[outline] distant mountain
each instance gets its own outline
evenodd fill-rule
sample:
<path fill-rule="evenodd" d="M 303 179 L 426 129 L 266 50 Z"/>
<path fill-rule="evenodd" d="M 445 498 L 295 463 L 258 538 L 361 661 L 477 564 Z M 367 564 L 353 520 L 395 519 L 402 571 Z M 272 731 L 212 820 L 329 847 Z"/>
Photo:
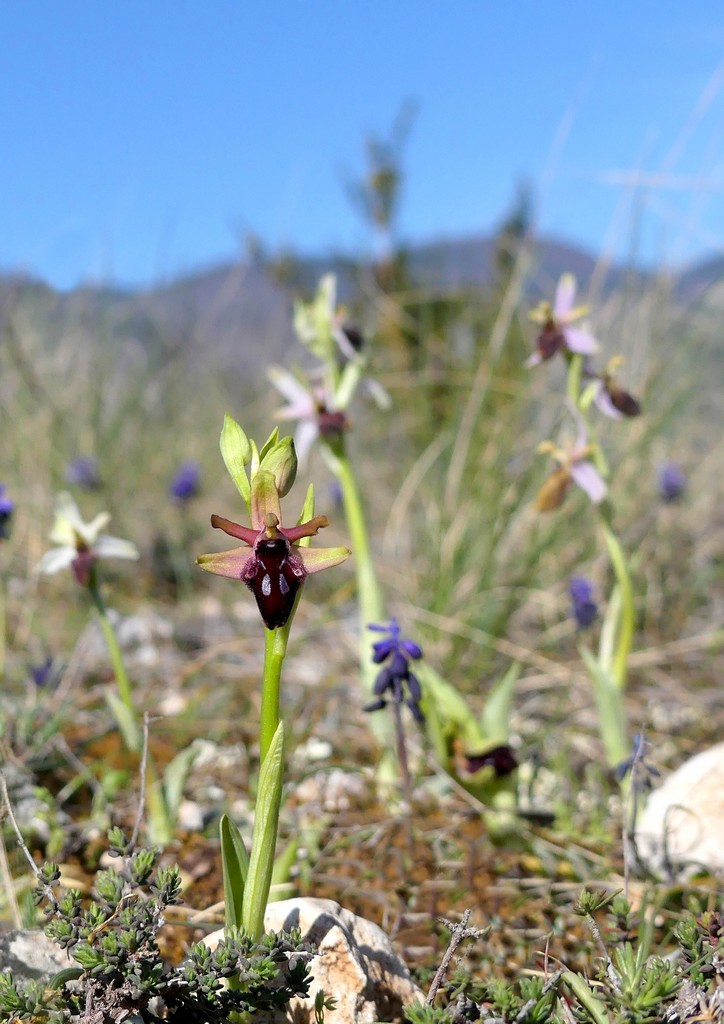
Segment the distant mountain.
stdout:
<path fill-rule="evenodd" d="M 371 280 L 370 268 L 356 266 L 347 258 L 334 256 L 329 259 L 309 258 L 229 263 L 195 272 L 152 288 L 132 291 L 98 286 L 83 286 L 63 294 L 38 281 L 14 275 L 0 276 L 0 321 L 12 320 L 19 331 L 30 331 L 52 350 L 70 342 L 74 349 L 107 340 L 131 354 L 138 348 L 162 361 L 181 353 L 191 370 L 208 364 L 241 376 L 258 374 L 267 363 L 283 360 L 293 343 L 291 320 L 293 296 L 301 291 L 311 293 L 320 275 L 329 269 L 339 274 L 340 293 L 346 300 L 365 291 Z M 404 253 L 410 277 L 420 286 L 445 292 L 489 286 L 494 280 L 495 240 L 485 237 L 442 240 L 409 247 Z M 598 264 L 591 253 L 555 240 L 542 240 L 536 245 L 530 276 L 530 295 L 548 294 L 562 272 L 571 271 L 577 276 L 584 290 Z M 717 257 L 688 268 L 676 281 L 676 294 L 688 301 L 704 295 L 724 279 L 724 258 Z M 605 289 L 618 287 L 624 277 L 646 283 L 647 275 L 614 266 L 606 270 Z"/>

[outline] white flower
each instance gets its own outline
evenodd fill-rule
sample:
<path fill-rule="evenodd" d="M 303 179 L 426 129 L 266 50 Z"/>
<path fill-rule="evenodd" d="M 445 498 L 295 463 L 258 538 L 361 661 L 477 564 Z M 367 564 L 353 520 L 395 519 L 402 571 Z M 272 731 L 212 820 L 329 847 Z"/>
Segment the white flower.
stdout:
<path fill-rule="evenodd" d="M 110 520 L 109 512 L 100 512 L 89 524 L 83 521 L 75 501 L 69 493 L 61 492 L 56 499 L 55 520 L 49 538 L 56 546 L 44 554 L 36 567 L 36 573 L 50 575 L 71 567 L 78 581 L 84 585 L 88 583 L 91 566 L 100 558 L 114 558 L 139 559 L 139 552 L 133 543 L 101 532 Z"/>

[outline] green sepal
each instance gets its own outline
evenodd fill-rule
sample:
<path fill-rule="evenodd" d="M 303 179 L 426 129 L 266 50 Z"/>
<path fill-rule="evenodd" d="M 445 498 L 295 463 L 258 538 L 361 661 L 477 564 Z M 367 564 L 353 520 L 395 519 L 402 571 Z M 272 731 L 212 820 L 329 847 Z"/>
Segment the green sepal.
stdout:
<path fill-rule="evenodd" d="M 590 407 L 592 403 L 599 386 L 598 380 L 592 380 L 585 388 L 582 392 L 578 404 L 581 411 L 585 413 Z"/>
<path fill-rule="evenodd" d="M 233 821 L 224 813 L 220 820 L 220 842 L 222 862 L 225 915 L 225 921 L 227 929 L 231 927 L 241 928 L 243 919 L 242 903 L 249 869 L 249 856 L 241 834 Z"/>
<path fill-rule="evenodd" d="M 230 475 L 247 506 L 250 506 L 250 485 L 246 470 L 246 466 L 252 457 L 252 448 L 249 440 L 241 427 L 230 414 L 225 413 L 224 422 L 220 438 L 220 447 L 223 460 Z"/>
<path fill-rule="evenodd" d="M 268 900 L 273 868 L 282 789 L 284 732 L 284 724 L 280 721 L 260 769 L 251 852 L 242 903 L 242 925 L 252 938 L 257 939 L 262 935 L 264 928 L 264 913 Z"/>
<path fill-rule="evenodd" d="M 260 460 L 262 461 L 267 453 L 275 446 L 276 446 L 279 440 L 279 429 L 277 425 L 271 433 L 269 437 L 260 450 L 259 455 Z"/>

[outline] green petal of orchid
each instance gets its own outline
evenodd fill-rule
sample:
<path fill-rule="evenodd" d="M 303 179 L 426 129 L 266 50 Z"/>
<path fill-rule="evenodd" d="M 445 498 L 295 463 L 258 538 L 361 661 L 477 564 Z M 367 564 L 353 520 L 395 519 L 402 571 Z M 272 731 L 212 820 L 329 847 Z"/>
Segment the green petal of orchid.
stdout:
<path fill-rule="evenodd" d="M 347 547 L 327 548 L 300 548 L 294 547 L 293 549 L 301 559 L 308 574 L 312 574 L 337 565 L 346 560 L 352 552 Z"/>
<path fill-rule="evenodd" d="M 251 517 L 252 527 L 258 531 L 265 526 L 267 521 L 266 517 L 271 513 L 276 517 L 277 522 L 281 522 L 281 511 L 279 497 L 274 477 L 270 472 L 260 469 L 253 478 L 251 488 Z"/>
<path fill-rule="evenodd" d="M 249 558 L 253 556 L 253 551 L 247 546 L 242 547 L 223 552 L 202 555 L 197 558 L 197 564 L 205 571 L 228 578 L 241 579 L 245 564 Z"/>

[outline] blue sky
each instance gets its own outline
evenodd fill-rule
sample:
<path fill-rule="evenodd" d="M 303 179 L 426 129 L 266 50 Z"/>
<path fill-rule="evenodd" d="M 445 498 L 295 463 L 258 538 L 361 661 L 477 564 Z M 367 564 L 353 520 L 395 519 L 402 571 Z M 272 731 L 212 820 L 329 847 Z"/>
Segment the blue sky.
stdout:
<path fill-rule="evenodd" d="M 510 206 L 518 180 L 529 179 L 537 193 L 540 229 L 592 248 L 673 264 L 724 248 L 724 19 L 719 0 L 563 3 L 559 0 L 274 0 L 11 0 L 3 6 L 0 93 L 4 157 L 0 162 L 0 270 L 24 270 L 63 288 L 85 280 L 142 285 L 239 255 L 250 232 L 272 249 L 292 248 L 305 252 L 370 250 L 370 233 L 348 201 L 343 180 L 363 171 L 365 136 L 386 136 L 403 102 L 416 101 L 417 115 L 404 153 L 405 187 L 398 230 L 406 241 L 469 235 L 491 231 Z M 647 175 L 648 188 L 631 189 L 631 173 Z"/>

